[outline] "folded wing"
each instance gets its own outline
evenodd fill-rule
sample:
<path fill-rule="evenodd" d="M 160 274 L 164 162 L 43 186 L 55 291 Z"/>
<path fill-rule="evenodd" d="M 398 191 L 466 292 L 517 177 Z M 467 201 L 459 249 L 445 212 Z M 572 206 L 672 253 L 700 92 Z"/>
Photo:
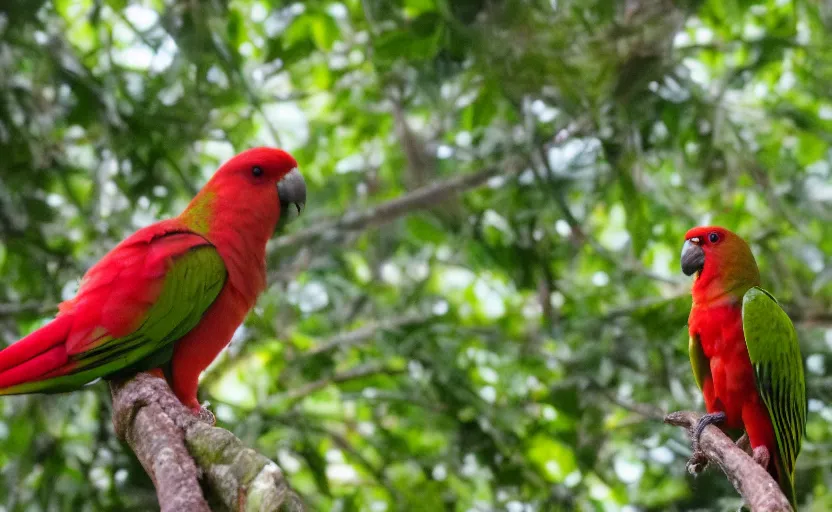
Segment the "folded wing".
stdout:
<path fill-rule="evenodd" d="M 750 358 L 755 374 L 756 387 L 769 413 L 774 429 L 777 446 L 775 461 L 779 483 L 790 502 L 794 503 L 794 471 L 796 460 L 801 448 L 802 438 L 806 431 L 807 399 L 802 357 L 795 329 L 788 316 L 769 293 L 755 286 L 744 295 L 742 313 L 744 334 Z"/>
<path fill-rule="evenodd" d="M 0 352 L 0 394 L 67 391 L 78 388 L 96 379 L 127 371 L 146 369 L 162 362 L 168 358 L 174 342 L 195 327 L 223 288 L 227 275 L 225 266 L 215 247 L 202 236 L 170 226 L 160 230 L 157 224 L 154 230 L 142 230 L 124 241 L 87 272 L 75 298 L 62 304 L 57 319 Z"/>

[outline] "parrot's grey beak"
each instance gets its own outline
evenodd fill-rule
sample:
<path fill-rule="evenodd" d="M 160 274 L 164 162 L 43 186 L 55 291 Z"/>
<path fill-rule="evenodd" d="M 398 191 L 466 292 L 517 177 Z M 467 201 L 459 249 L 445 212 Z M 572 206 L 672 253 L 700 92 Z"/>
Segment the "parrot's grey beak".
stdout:
<path fill-rule="evenodd" d="M 685 275 L 690 276 L 697 272 L 702 271 L 705 261 L 705 253 L 699 243 L 700 242 L 698 238 L 695 237 L 688 240 L 686 240 L 683 246 L 681 256 L 681 264 L 682 270 Z"/>
<path fill-rule="evenodd" d="M 281 216 L 280 223 L 285 224 L 298 217 L 302 212 L 306 203 L 306 187 L 304 179 L 296 167 L 288 173 L 279 181 L 277 186 L 279 199 L 281 208 Z"/>

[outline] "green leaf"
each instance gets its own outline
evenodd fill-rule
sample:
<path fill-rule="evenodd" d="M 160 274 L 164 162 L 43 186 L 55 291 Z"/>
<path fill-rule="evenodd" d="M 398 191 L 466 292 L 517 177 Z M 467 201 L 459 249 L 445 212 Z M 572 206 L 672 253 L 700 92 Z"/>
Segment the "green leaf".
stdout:
<path fill-rule="evenodd" d="M 427 12 L 437 11 L 436 0 L 405 0 L 404 2 L 405 12 L 411 16 L 417 16 Z"/>
<path fill-rule="evenodd" d="M 327 462 L 321 455 L 317 446 L 313 443 L 311 438 L 304 436 L 297 453 L 301 455 L 308 465 L 314 478 L 319 491 L 327 496 L 331 496 L 332 492 L 330 486 L 326 473 Z"/>
<path fill-rule="evenodd" d="M 340 34 L 338 25 L 332 17 L 324 13 L 318 13 L 310 16 L 310 22 L 311 34 L 316 46 L 319 50 L 327 52 L 331 50 L 333 44 L 338 38 Z"/>
<path fill-rule="evenodd" d="M 434 222 L 428 218 L 423 216 L 414 216 L 407 219 L 406 223 L 408 232 L 416 240 L 427 243 L 440 244 L 446 239 L 446 234 L 444 230 Z"/>
<path fill-rule="evenodd" d="M 378 59 L 391 62 L 400 59 L 416 61 L 432 60 L 436 55 L 440 48 L 444 26 L 438 15 L 434 13 L 428 13 L 420 16 L 412 24 L 409 30 L 398 29 L 387 31 L 374 40 L 373 46 Z"/>
<path fill-rule="evenodd" d="M 570 447 L 551 438 L 543 434 L 537 434 L 528 440 L 526 451 L 529 458 L 535 465 L 542 475 L 549 481 L 557 483 L 563 482 L 566 477 L 578 468 L 574 453 Z"/>
<path fill-rule="evenodd" d="M 795 155 L 800 166 L 808 166 L 821 160 L 825 159 L 829 146 L 827 142 L 818 135 L 810 132 L 802 132 L 797 139 L 797 145 L 795 151 Z"/>
<path fill-rule="evenodd" d="M 630 235 L 632 246 L 636 257 L 640 257 L 643 252 L 650 237 L 652 226 L 650 221 L 646 213 L 646 205 L 642 197 L 637 190 L 630 174 L 627 170 L 622 169 L 618 174 L 618 180 L 621 192 L 621 198 L 626 214 L 626 223 L 627 229 Z"/>

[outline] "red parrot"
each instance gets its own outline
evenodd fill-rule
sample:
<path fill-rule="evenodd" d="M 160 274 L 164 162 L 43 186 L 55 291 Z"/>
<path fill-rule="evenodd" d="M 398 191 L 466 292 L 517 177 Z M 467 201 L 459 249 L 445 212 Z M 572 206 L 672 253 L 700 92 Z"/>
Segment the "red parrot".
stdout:
<path fill-rule="evenodd" d="M 692 288 L 693 303 L 689 318 L 690 357 L 696 381 L 703 393 L 707 413 L 694 429 L 694 463 L 704 457 L 699 448 L 699 438 L 706 425 L 717 423 L 728 429 L 744 429 L 753 450 L 754 459 L 770 472 L 795 510 L 794 469 L 806 427 L 807 399 L 802 357 L 794 326 L 787 315 L 772 296 L 760 287 L 760 274 L 749 245 L 739 236 L 724 228 L 710 226 L 691 229 L 686 235 L 681 257 L 681 268 L 686 275 L 696 275 Z"/>
<path fill-rule="evenodd" d="M 265 248 L 278 223 L 300 214 L 306 202 L 306 186 L 293 157 L 282 150 L 262 147 L 246 150 L 222 165 L 179 216 L 144 227 L 117 245 L 83 276 L 76 296 L 60 304 L 56 319 L 0 352 L 0 395 L 40 392 L 51 393 L 75 390 L 96 379 L 128 376 L 141 371 L 160 369 L 180 401 L 196 413 L 202 411 L 197 397 L 198 377 L 228 343 L 266 285 Z"/>

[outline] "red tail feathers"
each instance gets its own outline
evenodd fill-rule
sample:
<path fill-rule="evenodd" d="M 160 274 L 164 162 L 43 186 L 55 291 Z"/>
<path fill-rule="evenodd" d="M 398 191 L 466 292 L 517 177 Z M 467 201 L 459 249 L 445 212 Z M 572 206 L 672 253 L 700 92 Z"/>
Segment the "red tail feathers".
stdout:
<path fill-rule="evenodd" d="M 72 315 L 62 315 L 43 327 L 37 330 L 6 348 L 0 351 L 0 389 L 35 380 L 64 365 L 68 359 L 64 343 L 72 325 Z"/>

